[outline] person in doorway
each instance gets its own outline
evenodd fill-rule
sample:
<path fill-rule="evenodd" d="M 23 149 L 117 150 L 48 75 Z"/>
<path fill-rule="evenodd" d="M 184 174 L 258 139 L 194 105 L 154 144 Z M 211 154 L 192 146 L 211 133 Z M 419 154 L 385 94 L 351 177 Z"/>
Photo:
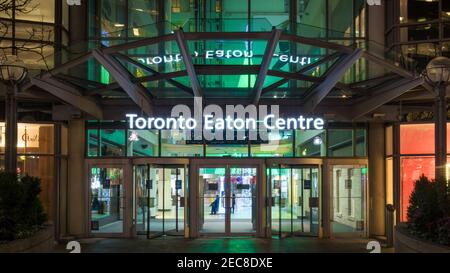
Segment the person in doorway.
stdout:
<path fill-rule="evenodd" d="M 237 194 L 233 193 L 232 198 L 232 212 L 234 215 L 236 203 L 236 195 Z"/>
<path fill-rule="evenodd" d="M 211 210 L 211 215 L 213 215 L 217 214 L 219 207 L 219 199 L 220 201 L 219 195 L 216 195 L 216 199 L 210 204 Z"/>

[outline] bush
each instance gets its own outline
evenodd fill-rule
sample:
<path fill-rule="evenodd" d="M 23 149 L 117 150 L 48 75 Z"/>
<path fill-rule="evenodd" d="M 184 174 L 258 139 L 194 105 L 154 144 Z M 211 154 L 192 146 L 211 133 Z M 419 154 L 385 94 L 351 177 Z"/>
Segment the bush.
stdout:
<path fill-rule="evenodd" d="M 407 211 L 408 221 L 408 229 L 415 235 L 419 237 L 441 243 L 441 244 L 450 245 L 450 200 L 449 189 L 447 181 L 443 179 L 439 179 L 431 181 L 423 175 L 415 183 L 414 189 L 410 197 L 410 204 Z"/>
<path fill-rule="evenodd" d="M 20 239 L 31 235 L 42 227 L 46 220 L 46 216 L 43 210 L 42 205 L 39 199 L 40 187 L 40 179 L 36 177 L 26 176 L 22 177 L 19 181 L 16 174 L 5 172 L 0 172 L 0 241 Z"/>

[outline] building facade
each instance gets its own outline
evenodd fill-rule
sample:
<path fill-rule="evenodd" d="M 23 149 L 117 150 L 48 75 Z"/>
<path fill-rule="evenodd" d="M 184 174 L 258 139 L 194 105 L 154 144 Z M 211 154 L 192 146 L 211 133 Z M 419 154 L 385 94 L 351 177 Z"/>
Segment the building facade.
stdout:
<path fill-rule="evenodd" d="M 194 238 L 201 236 L 254 236 L 268 238 L 290 236 L 315 236 L 319 238 L 345 236 L 377 237 L 385 235 L 385 205 L 395 204 L 397 223 L 407 221 L 405 213 L 414 181 L 422 174 L 435 177 L 436 127 L 433 116 L 435 100 L 422 76 L 424 58 L 445 54 L 446 3 L 437 1 L 383 1 L 381 6 L 368 5 L 364 0 L 276 0 L 272 1 L 198 0 L 163 1 L 159 0 L 104 0 L 98 1 L 83 1 L 81 6 L 68 6 L 60 1 L 38 1 L 46 5 L 32 10 L 47 20 L 47 13 L 55 16 L 49 23 L 39 23 L 53 29 L 51 43 L 38 41 L 51 51 L 31 66 L 29 76 L 16 95 L 18 124 L 17 147 L 18 172 L 42 177 L 44 206 L 56 228 L 56 238 L 79 237 L 125 237 L 170 235 Z M 250 115 L 255 105 L 257 129 L 212 130 L 213 138 L 207 136 L 205 124 L 193 130 L 158 126 L 157 120 L 173 117 L 173 113 L 204 117 L 205 112 L 224 113 L 235 121 Z M 265 132 L 261 125 L 269 113 L 289 122 L 293 117 L 319 118 L 326 123 L 320 128 L 285 126 Z M 14 26 L 15 31 L 0 42 L 28 65 L 29 56 L 20 56 L 18 46 L 21 18 L 5 13 L 0 20 Z M 438 52 L 421 49 L 433 23 L 441 30 L 433 43 L 441 48 Z M 416 4 L 438 6 L 431 15 L 414 14 Z M 154 121 L 153 128 L 128 121 L 127 114 L 133 114 L 146 122 Z M 4 159 L 10 156 L 2 149 Z"/>

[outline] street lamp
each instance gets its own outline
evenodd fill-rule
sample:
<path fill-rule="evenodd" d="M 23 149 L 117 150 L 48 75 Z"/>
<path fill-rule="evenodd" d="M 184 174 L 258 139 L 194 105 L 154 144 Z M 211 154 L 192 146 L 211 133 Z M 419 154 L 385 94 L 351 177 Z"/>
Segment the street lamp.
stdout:
<path fill-rule="evenodd" d="M 430 61 L 426 68 L 425 79 L 427 83 L 434 87 L 435 101 L 435 155 L 436 153 L 435 163 L 436 177 L 446 178 L 446 167 L 447 145 L 446 141 L 447 127 L 447 112 L 446 91 L 447 87 L 450 83 L 450 59 L 445 57 L 437 57 Z"/>
<path fill-rule="evenodd" d="M 4 63 L 6 64 L 0 64 L 0 84 L 5 90 L 5 137 L 5 167 L 6 171 L 17 173 L 17 105 L 16 96 L 19 84 L 27 77 L 28 71 L 24 66 L 15 62 L 15 64 Z"/>

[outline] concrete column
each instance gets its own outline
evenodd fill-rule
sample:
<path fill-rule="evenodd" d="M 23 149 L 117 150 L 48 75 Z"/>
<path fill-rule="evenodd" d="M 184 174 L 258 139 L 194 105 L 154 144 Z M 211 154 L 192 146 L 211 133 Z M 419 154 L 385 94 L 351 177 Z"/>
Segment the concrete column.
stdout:
<path fill-rule="evenodd" d="M 384 149 L 385 145 L 384 127 L 382 123 L 377 123 L 373 122 L 369 124 L 368 142 L 369 168 L 369 236 L 380 236 L 385 234 L 385 208 L 386 192 L 385 169 Z"/>
<path fill-rule="evenodd" d="M 6 129 L 5 136 L 5 170 L 11 172 L 16 172 L 17 166 L 17 103 L 15 94 L 14 90 L 9 89 L 11 88 L 6 87 L 5 108 L 5 125 Z"/>
<path fill-rule="evenodd" d="M 435 103 L 435 150 L 436 156 L 435 163 L 436 173 L 435 177 L 438 178 L 446 178 L 446 167 L 447 145 L 446 141 L 447 121 L 447 114 L 446 91 L 446 86 L 439 86 L 437 91 L 437 95 Z"/>
<path fill-rule="evenodd" d="M 86 206 L 87 198 L 86 194 L 87 184 L 87 175 L 85 169 L 85 124 L 83 120 L 69 120 L 68 134 L 69 138 L 68 176 L 68 234 L 81 237 L 87 235 L 86 224 L 87 218 L 88 218 Z"/>

